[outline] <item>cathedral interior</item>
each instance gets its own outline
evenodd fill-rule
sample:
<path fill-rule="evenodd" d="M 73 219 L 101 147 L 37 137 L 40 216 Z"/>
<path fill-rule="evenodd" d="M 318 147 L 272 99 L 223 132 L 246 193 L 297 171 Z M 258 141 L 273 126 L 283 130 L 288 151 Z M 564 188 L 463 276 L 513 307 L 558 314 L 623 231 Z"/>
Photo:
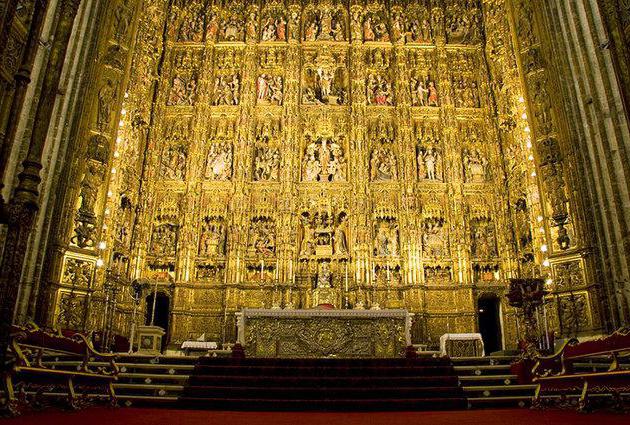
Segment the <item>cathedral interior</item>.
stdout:
<path fill-rule="evenodd" d="M 535 278 L 545 280 L 545 324 L 559 337 L 602 335 L 630 322 L 630 140 L 628 119 L 630 11 L 627 1 L 443 0 L 11 0 L 1 2 L 0 122 L 2 189 L 2 263 L 0 277 L 3 318 L 81 331 L 102 330 L 128 336 L 133 324 L 158 323 L 166 330 L 165 349 L 200 336 L 223 343 L 236 340 L 235 314 L 244 308 L 305 309 L 325 305 L 340 309 L 404 309 L 413 315 L 412 342 L 434 346 L 442 334 L 479 332 L 483 310 L 491 310 L 497 350 L 516 348 L 523 320 L 505 298 L 511 278 Z"/>

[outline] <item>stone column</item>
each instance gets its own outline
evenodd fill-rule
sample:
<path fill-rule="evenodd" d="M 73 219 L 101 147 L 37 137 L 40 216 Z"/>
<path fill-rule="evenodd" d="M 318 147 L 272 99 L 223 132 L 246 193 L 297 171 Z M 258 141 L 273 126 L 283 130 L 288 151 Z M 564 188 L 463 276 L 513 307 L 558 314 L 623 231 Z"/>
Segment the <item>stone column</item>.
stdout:
<path fill-rule="evenodd" d="M 39 188 L 42 156 L 54 106 L 69 40 L 80 0 L 63 0 L 60 5 L 59 22 L 55 32 L 54 39 L 42 87 L 40 99 L 34 119 L 35 127 L 32 133 L 27 156 L 23 163 L 24 169 L 18 177 L 19 182 L 14 195 L 4 213 L 8 226 L 0 272 L 0 316 L 5 318 L 0 325 L 0 362 L 4 363 L 7 350 L 11 321 L 6 319 L 12 317 L 19 288 L 17 284 L 21 279 L 21 273 L 30 231 L 39 206 Z"/>
<path fill-rule="evenodd" d="M 14 76 L 15 86 L 10 106 L 5 116 L 0 116 L 0 123 L 7 123 L 7 127 L 0 132 L 0 169 L 0 192 L 4 185 L 4 176 L 9 154 L 12 147 L 16 141 L 15 138 L 19 121 L 19 116 L 22 110 L 28 86 L 31 81 L 31 75 L 38 49 L 38 43 L 47 8 L 47 0 L 36 0 L 26 43 L 20 67 Z M 0 40 L 0 46 L 4 42 Z M 6 112 L 3 110 L 2 115 Z"/>

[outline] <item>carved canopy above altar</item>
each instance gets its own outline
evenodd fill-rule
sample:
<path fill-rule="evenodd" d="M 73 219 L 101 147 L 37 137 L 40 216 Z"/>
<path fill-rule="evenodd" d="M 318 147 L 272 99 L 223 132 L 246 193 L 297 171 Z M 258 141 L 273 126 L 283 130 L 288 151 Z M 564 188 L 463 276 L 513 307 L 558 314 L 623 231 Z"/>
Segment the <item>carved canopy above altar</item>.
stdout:
<path fill-rule="evenodd" d="M 356 358 L 379 357 L 402 357 L 406 346 L 410 344 L 411 315 L 405 310 L 292 310 L 244 309 L 241 313 L 237 313 L 238 321 L 238 341 L 244 345 L 247 355 L 255 357 L 283 357 L 292 358 L 315 357 L 339 357 Z"/>

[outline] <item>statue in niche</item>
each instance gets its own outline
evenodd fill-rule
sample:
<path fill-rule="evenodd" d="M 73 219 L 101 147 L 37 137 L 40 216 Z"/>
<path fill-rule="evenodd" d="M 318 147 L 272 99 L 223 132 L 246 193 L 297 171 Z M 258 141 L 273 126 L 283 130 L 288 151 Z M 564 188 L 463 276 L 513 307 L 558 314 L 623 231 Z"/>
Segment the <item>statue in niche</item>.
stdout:
<path fill-rule="evenodd" d="M 165 223 L 154 226 L 151 242 L 151 254 L 156 255 L 173 256 L 176 254 L 177 234 L 177 225 L 170 223 Z"/>
<path fill-rule="evenodd" d="M 427 87 L 429 94 L 428 92 L 427 106 L 433 107 L 437 107 L 439 106 L 439 102 L 438 91 L 434 81 L 428 80 Z"/>
<path fill-rule="evenodd" d="M 133 208 L 133 204 L 130 198 L 125 194 L 121 194 L 120 199 L 118 216 L 122 218 L 116 223 L 116 228 L 115 232 L 116 238 L 124 247 L 129 243 L 130 234 L 129 229 L 132 224 Z"/>
<path fill-rule="evenodd" d="M 306 23 L 304 29 L 304 41 L 322 41 L 345 41 L 344 16 L 341 10 L 334 11 L 334 12 L 327 8 L 322 10 L 316 10 L 306 19 Z"/>
<path fill-rule="evenodd" d="M 417 157 L 419 178 L 429 180 L 442 180 L 442 171 L 440 165 L 440 154 L 437 148 L 430 148 L 419 148 Z"/>
<path fill-rule="evenodd" d="M 390 83 L 386 79 L 386 78 L 379 74 L 370 73 L 367 78 L 366 84 L 367 96 L 367 104 L 372 105 L 389 106 L 393 105 L 393 97 Z"/>
<path fill-rule="evenodd" d="M 81 199 L 79 210 L 80 214 L 83 215 L 94 216 L 95 207 L 97 200 L 99 187 L 103 180 L 104 168 L 102 164 L 90 161 L 82 181 L 79 198 Z"/>
<path fill-rule="evenodd" d="M 177 74 L 173 79 L 167 97 L 167 106 L 189 106 L 194 104 L 194 100 L 196 93 L 197 84 L 195 76 L 192 76 L 187 80 Z"/>
<path fill-rule="evenodd" d="M 258 103 L 264 103 L 278 105 L 282 105 L 283 99 L 283 80 L 281 76 L 273 76 L 266 74 L 261 74 L 257 79 L 257 99 Z"/>
<path fill-rule="evenodd" d="M 119 4 L 116 8 L 114 12 L 114 36 L 116 40 L 120 43 L 125 39 L 131 22 L 132 16 L 131 12 L 127 12 L 123 6 Z"/>
<path fill-rule="evenodd" d="M 203 222 L 201 231 L 199 249 L 199 255 L 205 256 L 214 255 L 224 255 L 226 246 L 226 228 L 222 218 L 217 219 L 207 218 Z"/>
<path fill-rule="evenodd" d="M 235 15 L 231 15 L 221 24 L 222 41 L 242 41 L 243 37 L 243 26 L 242 24 Z"/>
<path fill-rule="evenodd" d="M 289 35 L 291 40 L 298 40 L 299 38 L 299 28 L 300 14 L 298 10 L 292 9 L 291 11 L 289 27 Z"/>
<path fill-rule="evenodd" d="M 470 225 L 471 239 L 471 253 L 473 258 L 487 258 L 495 256 L 496 254 L 495 232 L 493 224 L 491 220 L 487 218 L 478 218 L 472 220 Z"/>
<path fill-rule="evenodd" d="M 341 182 L 346 181 L 346 165 L 342 147 L 335 142 L 330 143 L 330 158 L 328 162 L 328 180 L 335 182 Z"/>
<path fill-rule="evenodd" d="M 112 116 L 112 104 L 117 95 L 117 91 L 113 82 L 109 79 L 107 79 L 99 91 L 98 96 L 97 121 L 97 127 L 101 132 L 106 131 L 111 122 Z"/>
<path fill-rule="evenodd" d="M 487 170 L 488 162 L 477 149 L 464 150 L 464 162 L 466 182 L 473 183 L 484 183 L 487 179 Z"/>
<path fill-rule="evenodd" d="M 211 143 L 208 151 L 205 178 L 210 180 L 219 181 L 225 181 L 230 179 L 232 175 L 232 145 L 227 142 L 221 142 L 219 143 Z"/>
<path fill-rule="evenodd" d="M 286 28 L 287 22 L 285 18 L 281 13 L 276 16 L 269 16 L 266 18 L 262 28 L 261 41 L 286 41 Z"/>
<path fill-rule="evenodd" d="M 422 245 L 424 255 L 434 258 L 438 258 L 447 255 L 445 251 L 446 241 L 444 225 L 444 219 L 439 217 L 432 217 L 424 220 L 423 224 Z"/>
<path fill-rule="evenodd" d="M 317 288 L 331 288 L 332 274 L 329 263 L 327 261 L 319 262 L 318 268 L 317 279 Z"/>
<path fill-rule="evenodd" d="M 392 13 L 392 41 L 397 42 L 404 41 L 404 25 L 402 15 L 399 10 Z"/>
<path fill-rule="evenodd" d="M 396 160 L 393 152 L 388 148 L 379 148 L 381 147 L 373 149 L 370 162 L 371 176 L 371 181 L 391 181 L 397 179 Z"/>
<path fill-rule="evenodd" d="M 246 27 L 246 36 L 248 41 L 253 41 L 257 40 L 258 28 L 258 19 L 257 15 L 255 11 L 250 11 L 249 16 L 247 20 Z"/>
<path fill-rule="evenodd" d="M 343 105 L 346 101 L 346 91 L 343 70 L 332 64 L 319 64 L 316 69 L 310 68 L 305 69 L 304 85 L 302 97 L 302 103 L 308 104 Z"/>
<path fill-rule="evenodd" d="M 161 174 L 165 179 L 176 180 L 185 180 L 185 172 L 187 156 L 187 150 L 185 146 L 181 145 L 169 145 L 161 158 Z"/>
<path fill-rule="evenodd" d="M 377 223 L 376 234 L 374 242 L 374 255 L 379 256 L 398 256 L 399 251 L 398 246 L 398 228 L 394 220 L 379 220 Z"/>
<path fill-rule="evenodd" d="M 303 169 L 304 181 L 308 182 L 312 182 L 319 181 L 322 169 L 321 163 L 316 155 L 317 155 L 317 144 L 314 142 L 312 142 L 307 145 L 305 155 Z"/>
<path fill-rule="evenodd" d="M 303 180 L 309 182 L 337 182 L 346 180 L 346 163 L 342 146 L 331 138 L 319 137 L 317 140 L 309 142 L 306 147 L 303 162 Z"/>
<path fill-rule="evenodd" d="M 215 40 L 218 33 L 219 28 L 218 23 L 218 18 L 217 14 L 213 12 L 209 12 L 207 19 L 206 32 L 206 40 L 211 41 Z"/>
<path fill-rule="evenodd" d="M 238 105 L 239 103 L 240 79 L 238 74 L 234 74 L 232 75 L 225 75 L 219 76 L 215 79 L 214 94 L 215 92 L 214 105 Z"/>
<path fill-rule="evenodd" d="M 180 42 L 200 42 L 203 40 L 204 24 L 204 18 L 203 13 L 195 13 L 199 11 L 190 10 L 185 14 L 183 15 L 179 23 L 176 40 Z"/>
<path fill-rule="evenodd" d="M 338 255 L 348 253 L 347 222 L 347 217 L 345 213 L 341 213 L 339 216 L 336 228 L 335 229 L 333 238 L 334 240 L 334 253 Z"/>
<path fill-rule="evenodd" d="M 433 43 L 433 33 L 430 21 L 430 17 L 428 11 L 424 10 L 420 13 L 420 17 L 415 17 L 410 20 L 407 25 L 407 41 L 414 43 Z"/>
<path fill-rule="evenodd" d="M 411 97 L 411 102 L 412 106 L 422 106 L 435 107 L 439 106 L 437 89 L 433 80 L 429 77 L 411 77 L 410 85 Z"/>
<path fill-rule="evenodd" d="M 457 44 L 471 44 L 479 41 L 479 18 L 476 8 L 464 8 L 464 11 L 461 7 L 451 7 L 447 14 L 446 25 L 446 35 L 448 43 Z"/>
<path fill-rule="evenodd" d="M 372 21 L 372 16 L 367 16 L 363 23 L 363 40 L 367 42 L 368 41 L 374 41 L 375 39 L 375 34 Z"/>
<path fill-rule="evenodd" d="M 264 217 L 259 217 L 252 220 L 250 231 L 250 245 L 258 255 L 269 255 L 275 252 L 275 226 L 272 219 Z"/>
<path fill-rule="evenodd" d="M 301 217 L 302 225 L 302 240 L 300 246 L 300 256 L 307 256 L 315 254 L 316 241 L 315 240 L 315 230 L 310 221 L 308 214 L 304 213 Z"/>
<path fill-rule="evenodd" d="M 363 27 L 361 21 L 362 17 L 362 13 L 360 9 L 356 8 L 357 9 L 352 10 L 351 23 L 351 36 L 353 40 L 361 40 L 363 33 Z"/>
<path fill-rule="evenodd" d="M 280 154 L 278 149 L 267 147 L 258 147 L 255 149 L 254 160 L 254 181 L 277 181 L 279 178 Z"/>

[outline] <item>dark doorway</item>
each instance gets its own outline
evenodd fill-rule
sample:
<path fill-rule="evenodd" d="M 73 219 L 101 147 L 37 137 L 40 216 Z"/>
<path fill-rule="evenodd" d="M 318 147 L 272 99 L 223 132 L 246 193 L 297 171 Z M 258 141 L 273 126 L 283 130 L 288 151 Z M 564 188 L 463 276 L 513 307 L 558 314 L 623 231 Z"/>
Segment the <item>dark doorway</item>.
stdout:
<path fill-rule="evenodd" d="M 165 334 L 162 340 L 162 351 L 165 347 L 168 340 L 170 308 L 170 300 L 168 296 L 162 292 L 158 292 L 157 295 L 155 305 L 155 314 L 153 324 L 164 329 Z M 152 293 L 146 297 L 146 316 L 145 321 L 146 325 L 151 325 L 153 306 L 153 302 L 154 294 Z"/>
<path fill-rule="evenodd" d="M 485 294 L 479 297 L 477 304 L 478 310 L 478 320 L 479 328 L 484 344 L 485 355 L 502 350 L 502 339 L 500 321 L 500 306 L 498 297 L 493 294 Z"/>

